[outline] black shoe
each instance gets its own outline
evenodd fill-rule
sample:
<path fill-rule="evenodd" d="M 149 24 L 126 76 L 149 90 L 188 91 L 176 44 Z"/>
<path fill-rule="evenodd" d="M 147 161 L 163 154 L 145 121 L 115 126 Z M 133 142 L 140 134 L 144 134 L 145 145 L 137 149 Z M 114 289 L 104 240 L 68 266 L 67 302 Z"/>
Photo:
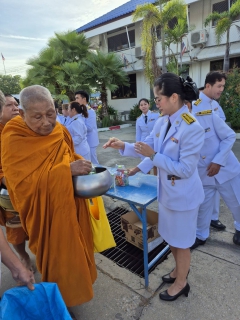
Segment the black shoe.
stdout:
<path fill-rule="evenodd" d="M 197 238 L 196 238 L 195 242 L 190 248 L 190 249 L 194 249 L 198 247 L 200 245 L 204 245 L 206 242 L 206 240 L 201 240 Z"/>
<path fill-rule="evenodd" d="M 171 272 L 163 276 L 162 277 L 163 282 L 168 283 L 174 283 L 174 282 L 176 278 L 171 277 L 170 275 L 172 271 Z M 187 278 L 190 271 L 189 269 L 187 276 Z"/>
<path fill-rule="evenodd" d="M 219 220 L 211 220 L 211 225 L 210 223 L 211 227 L 212 227 L 218 230 L 223 230 L 227 227 L 226 226 L 222 224 Z"/>
<path fill-rule="evenodd" d="M 183 294 L 187 297 L 188 297 L 188 294 L 190 290 L 190 287 L 188 283 L 186 285 L 180 292 L 173 296 L 169 295 L 167 290 L 164 291 L 159 294 L 160 299 L 162 300 L 169 301 L 173 301 L 177 299 L 177 298 Z"/>
<path fill-rule="evenodd" d="M 233 238 L 233 243 L 237 245 L 240 245 L 240 231 L 236 230 L 234 235 Z"/>

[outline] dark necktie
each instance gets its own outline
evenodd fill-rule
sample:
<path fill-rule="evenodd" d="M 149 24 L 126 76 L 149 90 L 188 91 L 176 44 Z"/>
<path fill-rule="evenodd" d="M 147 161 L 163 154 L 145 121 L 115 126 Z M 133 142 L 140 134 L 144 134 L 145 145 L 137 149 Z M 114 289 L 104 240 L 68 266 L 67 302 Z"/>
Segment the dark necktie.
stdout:
<path fill-rule="evenodd" d="M 148 116 L 146 114 L 145 116 L 145 124 L 147 124 L 147 120 Z"/>
<path fill-rule="evenodd" d="M 169 119 L 168 122 L 165 135 L 164 138 L 164 140 L 171 126 L 171 123 Z"/>

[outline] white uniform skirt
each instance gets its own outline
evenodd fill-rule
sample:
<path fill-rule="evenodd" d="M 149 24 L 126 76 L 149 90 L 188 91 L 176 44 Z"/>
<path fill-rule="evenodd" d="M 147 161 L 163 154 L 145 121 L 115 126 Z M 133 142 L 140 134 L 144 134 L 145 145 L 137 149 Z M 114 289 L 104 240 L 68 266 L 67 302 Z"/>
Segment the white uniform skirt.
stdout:
<path fill-rule="evenodd" d="M 171 246 L 184 249 L 191 247 L 194 243 L 196 238 L 197 218 L 198 216 L 199 206 L 193 210 L 183 211 L 174 211 L 167 208 L 160 203 L 159 202 L 158 227 L 158 231 L 162 238 Z"/>

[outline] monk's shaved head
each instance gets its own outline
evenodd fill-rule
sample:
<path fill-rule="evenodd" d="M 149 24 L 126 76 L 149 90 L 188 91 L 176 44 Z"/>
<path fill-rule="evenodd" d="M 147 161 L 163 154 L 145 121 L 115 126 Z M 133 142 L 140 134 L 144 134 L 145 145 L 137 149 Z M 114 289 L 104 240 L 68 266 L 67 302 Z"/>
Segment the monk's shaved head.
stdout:
<path fill-rule="evenodd" d="M 2 111 L 2 109 L 5 104 L 6 100 L 5 101 L 5 97 L 1 90 L 0 91 L 0 114 Z"/>
<path fill-rule="evenodd" d="M 46 88 L 42 86 L 38 85 L 33 85 L 23 89 L 20 93 L 20 104 L 25 112 L 27 110 L 36 103 L 43 102 L 47 102 L 53 105 L 54 106 L 53 98 L 52 97 L 50 91 Z"/>

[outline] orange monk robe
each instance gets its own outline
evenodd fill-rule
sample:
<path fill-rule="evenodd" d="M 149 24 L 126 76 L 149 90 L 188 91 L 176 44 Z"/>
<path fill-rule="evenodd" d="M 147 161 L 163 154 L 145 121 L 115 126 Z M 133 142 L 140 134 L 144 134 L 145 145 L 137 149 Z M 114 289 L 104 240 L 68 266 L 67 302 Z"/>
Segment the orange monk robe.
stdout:
<path fill-rule="evenodd" d="M 29 236 L 29 248 L 36 256 L 37 267 L 42 275 L 42 281 L 55 282 L 57 283 L 67 306 L 79 305 L 90 300 L 93 296 L 92 284 L 96 278 L 96 268 L 95 264 L 92 232 L 86 200 L 74 197 L 74 193 L 70 166 L 70 162 L 82 158 L 75 154 L 71 137 L 67 129 L 57 122 L 50 136 L 41 136 L 29 129 L 21 117 L 17 116 L 6 124 L 2 134 L 2 164 L 10 196 L 14 206 L 20 214 L 23 227 Z"/>
<path fill-rule="evenodd" d="M 14 215 L 10 212 L 6 211 L 2 208 L 0 206 L 0 225 L 5 226 L 6 228 L 6 232 L 7 240 L 8 242 L 14 245 L 17 245 L 23 243 L 26 239 L 27 241 L 28 237 L 24 230 L 21 227 L 17 228 L 12 228 L 6 227 L 6 222 L 8 220 L 14 217 Z M 5 125 L 4 126 L 1 122 L 0 125 L 0 184 L 1 186 L 1 181 L 4 176 L 2 168 L 1 159 L 1 135 Z"/>

